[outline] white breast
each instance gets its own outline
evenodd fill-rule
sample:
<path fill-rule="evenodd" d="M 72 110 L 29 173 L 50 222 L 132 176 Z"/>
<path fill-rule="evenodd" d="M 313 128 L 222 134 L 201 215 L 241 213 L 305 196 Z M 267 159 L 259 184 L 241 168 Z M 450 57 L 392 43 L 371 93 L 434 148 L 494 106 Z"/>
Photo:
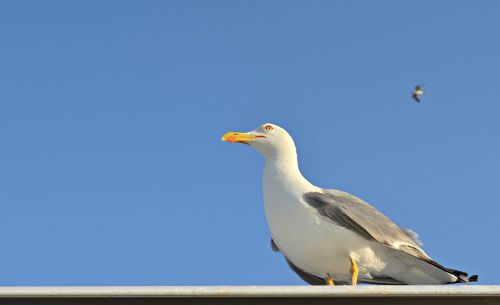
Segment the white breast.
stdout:
<path fill-rule="evenodd" d="M 375 254 L 377 244 L 364 239 L 355 233 L 336 225 L 318 214 L 315 209 L 302 200 L 302 195 L 306 192 L 321 190 L 303 179 L 289 179 L 276 174 L 268 168 L 264 173 L 264 198 L 266 215 L 272 236 L 279 249 L 293 264 L 308 273 L 324 278 L 329 274 L 336 280 L 350 281 L 350 262 L 349 257 L 354 257 L 360 264 L 360 277 L 371 278 L 370 273 L 381 269 L 386 265 Z"/>

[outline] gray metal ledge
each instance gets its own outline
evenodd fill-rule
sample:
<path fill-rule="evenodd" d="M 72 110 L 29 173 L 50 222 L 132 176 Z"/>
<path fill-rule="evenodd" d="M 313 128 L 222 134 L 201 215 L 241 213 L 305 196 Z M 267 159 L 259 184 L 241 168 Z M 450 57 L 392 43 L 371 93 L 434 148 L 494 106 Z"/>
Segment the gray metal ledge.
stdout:
<path fill-rule="evenodd" d="M 373 304 L 374 301 L 386 304 L 438 304 L 500 304 L 500 286 L 461 285 L 457 286 L 338 286 L 331 287 L 327 286 L 82 286 L 50 287 L 0 287 L 0 304 L 195 304 L 298 304 L 306 301 L 315 304 Z"/>

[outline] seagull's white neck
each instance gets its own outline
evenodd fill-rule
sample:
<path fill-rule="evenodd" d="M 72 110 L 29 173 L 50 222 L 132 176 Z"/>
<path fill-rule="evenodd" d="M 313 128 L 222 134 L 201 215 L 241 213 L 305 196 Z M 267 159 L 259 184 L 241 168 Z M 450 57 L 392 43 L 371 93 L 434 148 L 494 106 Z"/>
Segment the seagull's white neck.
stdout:
<path fill-rule="evenodd" d="M 266 158 L 264 170 L 263 181 L 264 194 L 277 191 L 277 190 L 291 192 L 302 192 L 309 191 L 315 188 L 311 183 L 304 178 L 300 171 L 298 163 L 296 151 L 285 154 L 279 154 L 271 156 L 267 156 Z"/>
<path fill-rule="evenodd" d="M 302 199 L 304 193 L 312 191 L 318 191 L 318 188 L 307 181 L 302 175 L 299 169 L 296 152 L 289 152 L 285 155 L 266 156 L 263 178 L 263 184 L 264 206 L 266 216 L 273 239 L 280 249 L 285 249 L 286 245 L 286 237 L 296 231 L 291 228 L 301 221 L 307 221 L 307 215 L 306 211 L 310 209 Z"/>

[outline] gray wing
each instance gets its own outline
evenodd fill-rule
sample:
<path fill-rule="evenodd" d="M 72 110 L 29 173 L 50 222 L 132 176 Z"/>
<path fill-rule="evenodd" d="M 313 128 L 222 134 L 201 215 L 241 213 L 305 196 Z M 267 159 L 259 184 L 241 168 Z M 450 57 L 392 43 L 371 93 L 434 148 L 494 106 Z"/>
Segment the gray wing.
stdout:
<path fill-rule="evenodd" d="M 304 194 L 303 198 L 308 204 L 316 209 L 319 214 L 339 225 L 355 232 L 366 239 L 378 242 L 420 258 L 429 258 L 420 248 L 420 243 L 415 232 L 400 227 L 393 223 L 390 219 L 375 208 L 359 198 L 344 192 L 336 190 L 324 190 L 324 192 L 309 192 Z"/>
<path fill-rule="evenodd" d="M 302 195 L 305 202 L 316 209 L 320 215 L 339 225 L 355 232 L 366 239 L 376 241 L 396 250 L 415 257 L 457 277 L 457 282 L 468 282 L 477 281 L 477 275 L 468 277 L 467 273 L 457 270 L 446 268 L 430 258 L 420 247 L 420 242 L 416 233 L 410 230 L 402 228 L 393 223 L 390 219 L 375 208 L 357 197 L 338 190 L 323 190 L 323 192 L 309 192 Z"/>

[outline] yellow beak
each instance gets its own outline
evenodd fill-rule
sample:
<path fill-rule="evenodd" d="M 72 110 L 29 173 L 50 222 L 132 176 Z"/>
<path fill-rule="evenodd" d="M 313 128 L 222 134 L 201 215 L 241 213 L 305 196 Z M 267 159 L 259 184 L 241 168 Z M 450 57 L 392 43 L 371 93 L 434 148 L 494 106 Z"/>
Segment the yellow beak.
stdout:
<path fill-rule="evenodd" d="M 263 138 L 266 136 L 259 136 L 246 133 L 238 132 L 228 132 L 222 136 L 222 141 L 231 142 L 233 142 L 247 144 L 252 141 L 258 138 Z"/>

